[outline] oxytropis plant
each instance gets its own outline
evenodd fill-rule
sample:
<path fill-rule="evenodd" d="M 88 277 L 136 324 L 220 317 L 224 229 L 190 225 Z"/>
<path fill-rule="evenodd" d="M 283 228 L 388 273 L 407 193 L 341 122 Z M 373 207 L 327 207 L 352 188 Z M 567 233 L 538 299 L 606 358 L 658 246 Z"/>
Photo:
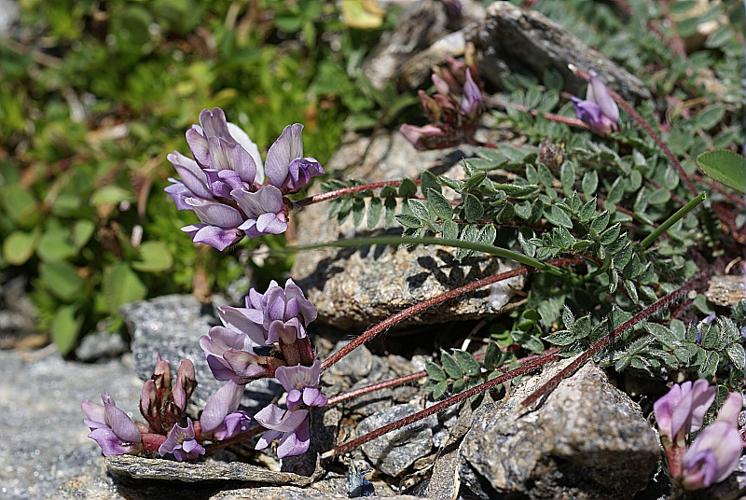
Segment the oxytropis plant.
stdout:
<path fill-rule="evenodd" d="M 180 209 L 193 210 L 202 223 L 183 228 L 195 241 L 223 250 L 243 239 L 285 232 L 290 210 L 323 201 L 333 201 L 332 212 L 340 221 L 351 213 L 358 224 L 368 209 L 368 226 L 374 228 L 384 207 L 387 221 L 398 221 L 404 236 L 379 236 L 323 243 L 329 246 L 437 244 L 511 259 L 522 266 L 476 280 L 420 302 L 374 325 L 322 361 L 317 359 L 307 329 L 318 313 L 292 279 L 282 286 L 273 281 L 264 293 L 251 289 L 243 307 L 220 306 L 217 313 L 223 325 L 213 327 L 199 342 L 214 377 L 223 383 L 194 421 L 187 415 L 187 402 L 196 382 L 185 360 L 173 386 L 160 359 L 152 380 L 145 383 L 140 409 L 148 424 L 136 425 L 104 394 L 104 409 L 85 402 L 86 422 L 105 455 L 148 453 L 189 461 L 210 451 L 211 447 L 259 436 L 256 449 L 266 448 L 275 441 L 278 458 L 306 453 L 310 444 L 309 422 L 312 410 L 429 376 L 435 404 L 327 451 L 323 458 L 345 453 L 375 438 L 489 390 L 567 354 L 581 354 L 522 402 L 530 407 L 590 359 L 620 371 L 630 368 L 660 377 L 668 372 L 697 370 L 700 377 L 720 377 L 732 387 L 742 383 L 744 355 L 736 325 L 727 317 L 705 326 L 699 336 L 671 313 L 669 327 L 650 320 L 687 299 L 689 292 L 701 285 L 702 273 L 684 260 L 685 240 L 696 221 L 691 215 L 704 199 L 667 148 L 664 153 L 674 167 L 664 180 L 679 175 L 694 197 L 677 210 L 662 204 L 648 211 L 644 189 L 659 188 L 608 147 L 597 146 L 589 133 L 579 139 L 568 138 L 567 154 L 538 151 L 500 155 L 485 147 L 477 159 L 464 161 L 465 180 L 425 172 L 419 178 L 364 184 L 337 182 L 337 189 L 298 200 L 289 199 L 324 170 L 315 159 L 304 157 L 300 124 L 287 126 L 262 163 L 256 147 L 238 127 L 228 123 L 221 109 L 202 111 L 199 122 L 186 133 L 194 161 L 176 152 L 168 156 L 179 175 L 166 190 Z M 535 281 L 560 297 L 528 298 L 533 308 L 516 314 L 514 328 L 490 342 L 481 362 L 465 351 L 443 352 L 441 367 L 431 362 L 427 370 L 327 398 L 320 386 L 321 373 L 361 345 L 394 326 L 429 309 L 491 284 L 535 272 Z M 722 441 L 735 433 L 736 395 L 731 395 L 714 425 L 707 426 L 687 448 L 687 435 L 700 427 L 713 392 L 699 383 L 677 386 L 655 409 L 672 478 L 686 489 L 704 488 L 731 473 L 736 449 Z M 473 68 L 451 62 L 450 69 L 433 76 L 436 96 L 419 95 L 433 124 L 419 129 L 403 127 L 402 131 L 417 148 L 437 148 L 448 142 L 471 142 L 485 103 Z M 536 112 L 530 115 L 591 131 L 610 143 L 629 125 L 621 119 L 617 105 L 643 124 L 645 120 L 591 71 L 586 99 L 571 98 L 577 118 Z M 239 408 L 245 386 L 258 378 L 276 378 L 286 394 L 251 416 Z M 609 163 L 627 172 L 611 185 L 601 181 L 595 165 Z M 634 211 L 623 208 L 626 191 L 638 193 Z M 609 349 L 619 339 L 626 343 L 621 353 Z M 497 180 L 508 168 L 515 170 L 504 183 Z M 450 201 L 443 191 L 448 188 L 461 197 Z M 587 313 L 575 319 L 568 304 Z M 652 246 L 666 233 L 671 237 L 658 248 Z M 533 354 L 518 359 L 512 354 L 517 351 Z M 601 298 L 588 308 L 589 297 Z M 552 330 L 562 320 L 565 330 Z M 661 141 L 654 133 L 653 147 Z"/>

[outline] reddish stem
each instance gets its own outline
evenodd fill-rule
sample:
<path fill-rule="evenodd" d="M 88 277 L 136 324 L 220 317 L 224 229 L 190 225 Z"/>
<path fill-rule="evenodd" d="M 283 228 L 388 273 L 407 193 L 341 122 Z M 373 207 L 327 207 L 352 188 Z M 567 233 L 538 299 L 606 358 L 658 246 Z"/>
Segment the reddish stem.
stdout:
<path fill-rule="evenodd" d="M 476 281 L 440 294 L 409 307 L 384 320 L 365 331 L 353 340 L 325 359 L 322 364 L 322 370 L 329 368 L 339 361 L 358 347 L 372 340 L 380 333 L 398 324 L 407 319 L 432 307 L 443 303 L 491 284 L 535 271 L 535 268 L 521 267 L 513 270 L 486 277 Z M 572 258 L 555 259 L 549 262 L 556 266 L 565 266 L 577 264 L 582 262 L 581 258 L 576 257 Z"/>
<path fill-rule="evenodd" d="M 597 353 L 614 342 L 618 336 L 633 327 L 641 321 L 656 313 L 663 308 L 668 306 L 674 301 L 684 295 L 693 287 L 696 280 L 692 279 L 676 290 L 658 300 L 628 320 L 617 327 L 611 332 L 592 344 L 588 349 L 579 355 L 568 365 L 525 399 L 520 405 L 527 407 L 553 391 L 561 381 L 573 374 Z"/>
<path fill-rule="evenodd" d="M 348 392 L 339 394 L 329 399 L 328 404 L 329 406 L 338 404 L 357 397 L 386 388 L 397 387 L 418 380 L 427 376 L 427 370 L 422 370 L 411 374 L 390 379 L 352 390 Z M 539 355 L 531 355 L 522 359 L 521 363 L 526 362 L 538 356 Z M 480 360 L 484 357 L 484 353 L 478 353 L 474 355 L 475 360 Z M 559 348 L 551 348 L 543 354 L 558 352 Z M 499 368 L 499 372 L 504 372 L 505 368 Z"/>
<path fill-rule="evenodd" d="M 387 186 L 398 187 L 404 180 L 392 180 L 390 181 L 382 181 L 358 185 L 346 187 L 331 191 L 310 196 L 294 202 L 292 202 L 292 208 L 299 208 L 321 202 L 328 201 L 347 195 L 365 191 L 379 189 Z M 416 180 L 415 183 L 419 184 L 419 180 Z"/>
<path fill-rule="evenodd" d="M 503 109 L 512 108 L 518 111 L 527 113 L 533 116 L 541 116 L 549 120 L 571 126 L 587 129 L 590 127 L 581 120 L 574 118 L 552 113 L 544 112 L 524 106 L 519 104 L 506 102 L 498 98 L 493 98 L 490 104 L 495 106 L 505 108 Z"/>
<path fill-rule="evenodd" d="M 558 352 L 549 352 L 525 362 L 521 366 L 493 379 L 473 387 L 467 390 L 437 403 L 430 407 L 379 428 L 373 431 L 334 448 L 322 454 L 322 459 L 348 452 L 391 431 L 404 427 L 412 423 L 444 410 L 449 407 L 473 396 L 487 391 L 496 386 L 518 376 L 534 370 L 558 358 Z"/>

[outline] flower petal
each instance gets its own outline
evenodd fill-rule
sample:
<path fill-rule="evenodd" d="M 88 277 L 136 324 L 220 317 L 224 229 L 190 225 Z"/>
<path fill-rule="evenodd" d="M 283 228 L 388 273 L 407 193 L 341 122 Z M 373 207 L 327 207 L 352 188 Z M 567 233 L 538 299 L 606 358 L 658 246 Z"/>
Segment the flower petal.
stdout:
<path fill-rule="evenodd" d="M 272 185 L 281 188 L 288 173 L 288 166 L 292 160 L 303 156 L 303 150 L 302 135 L 303 125 L 296 123 L 291 125 L 286 126 L 282 133 L 269 149 L 266 160 L 265 170 L 266 175 Z"/>
<path fill-rule="evenodd" d="M 203 434 L 211 432 L 220 426 L 228 414 L 233 412 L 237 409 L 244 391 L 244 386 L 237 384 L 232 381 L 229 381 L 207 399 L 206 405 L 200 417 L 200 422 Z"/>

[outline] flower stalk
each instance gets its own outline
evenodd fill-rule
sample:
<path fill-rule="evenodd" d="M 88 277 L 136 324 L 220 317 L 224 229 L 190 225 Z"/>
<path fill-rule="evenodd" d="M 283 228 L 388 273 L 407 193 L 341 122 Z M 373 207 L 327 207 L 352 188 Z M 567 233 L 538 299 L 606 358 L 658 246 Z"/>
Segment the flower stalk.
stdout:
<path fill-rule="evenodd" d="M 658 237 L 659 237 L 690 212 L 706 199 L 708 195 L 704 192 L 699 194 L 674 213 L 665 221 L 661 224 L 651 233 L 641 241 L 640 245 L 642 249 L 646 249 L 652 245 Z"/>

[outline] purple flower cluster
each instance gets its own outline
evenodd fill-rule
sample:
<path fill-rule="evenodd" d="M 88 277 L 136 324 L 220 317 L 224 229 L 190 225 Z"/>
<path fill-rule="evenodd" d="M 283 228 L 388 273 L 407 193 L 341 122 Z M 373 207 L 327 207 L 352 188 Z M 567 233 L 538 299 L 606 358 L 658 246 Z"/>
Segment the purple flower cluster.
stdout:
<path fill-rule="evenodd" d="M 596 72 L 592 70 L 589 73 L 589 84 L 587 88 L 586 99 L 582 100 L 576 97 L 572 97 L 572 101 L 574 106 L 577 117 L 589 126 L 593 132 L 603 136 L 608 135 L 609 133 L 618 129 L 619 117 L 619 110 L 616 103 L 609 93 L 608 89 L 598 76 Z"/>
<path fill-rule="evenodd" d="M 101 448 L 103 455 L 112 456 L 137 453 L 142 449 L 142 438 L 141 433 L 137 426 L 125 412 L 117 407 L 115 401 L 107 394 L 101 394 L 103 406 L 98 405 L 88 400 L 82 402 L 81 407 L 85 416 L 84 423 L 90 430 L 88 437 L 94 440 Z"/>
<path fill-rule="evenodd" d="M 664 449 L 666 453 L 670 476 L 688 490 L 702 489 L 724 480 L 737 468 L 744 444 L 738 430 L 738 417 L 742 407 L 743 395 L 735 392 L 730 394 L 721 408 L 714 422 L 700 431 L 692 443 L 687 447 L 687 439 L 688 435 L 701 429 L 705 415 L 715 398 L 715 389 L 703 378 L 693 383 L 688 381 L 681 384 L 675 384 L 668 393 L 655 402 L 654 411 Z"/>
<path fill-rule="evenodd" d="M 172 197 L 178 210 L 192 210 L 202 223 L 185 226 L 182 230 L 190 235 L 195 243 L 204 243 L 222 251 L 245 236 L 252 238 L 268 234 L 281 234 L 287 229 L 289 205 L 284 195 L 302 190 L 315 176 L 323 174 L 323 167 L 313 158 L 303 156 L 302 125 L 297 123 L 288 125 L 269 149 L 264 167 L 257 147 L 243 130 L 234 124 L 228 122 L 222 108 L 204 109 L 200 114 L 199 125 L 193 125 L 186 133 L 186 139 L 194 160 L 176 151 L 167 156 L 178 174 L 178 179 L 168 179 L 173 183 L 164 190 Z"/>
<path fill-rule="evenodd" d="M 256 378 L 275 377 L 287 392 L 285 410 L 272 403 L 254 415 L 254 420 L 267 429 L 258 442 L 257 449 L 266 448 L 272 440 L 279 440 L 277 452 L 279 458 L 305 453 L 309 446 L 309 408 L 324 406 L 328 401 L 319 388 L 321 365 L 315 358 L 307 333 L 307 325 L 317 317 L 316 310 L 296 284 L 290 278 L 283 288 L 273 281 L 264 294 L 251 288 L 243 308 L 224 306 L 218 309 L 222 326 L 214 326 L 208 334 L 199 340 L 213 374 L 219 380 L 227 381 L 225 385 L 209 398 L 200 419 L 202 432 L 220 440 L 229 439 L 246 429 L 249 417 L 238 409 L 245 385 Z"/>
<path fill-rule="evenodd" d="M 473 141 L 473 136 L 479 124 L 479 120 L 483 111 L 483 96 L 480 88 L 475 79 L 479 72 L 474 62 L 468 64 L 451 58 L 448 62 L 448 68 L 435 68 L 431 78 L 436 91 L 431 97 L 420 89 L 419 98 L 424 111 L 430 122 L 423 126 L 405 124 L 400 127 L 400 131 L 414 147 L 421 150 L 442 148 Z M 471 55 L 467 60 L 472 60 Z"/>

